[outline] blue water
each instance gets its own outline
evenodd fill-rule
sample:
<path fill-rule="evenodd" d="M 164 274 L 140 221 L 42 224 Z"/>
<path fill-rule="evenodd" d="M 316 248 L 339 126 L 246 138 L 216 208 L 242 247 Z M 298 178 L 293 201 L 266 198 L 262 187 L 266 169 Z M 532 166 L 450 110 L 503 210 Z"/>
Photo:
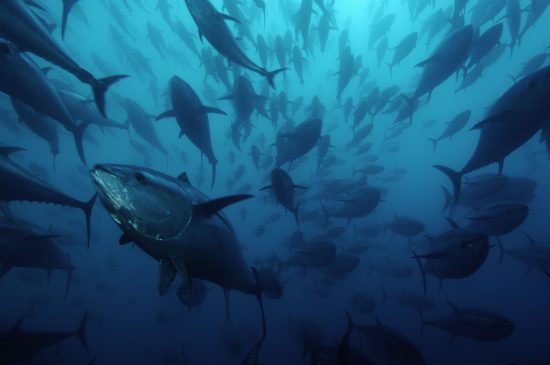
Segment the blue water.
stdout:
<path fill-rule="evenodd" d="M 357 324 L 374 324 L 377 320 L 400 331 L 418 346 L 429 364 L 533 364 L 550 360 L 547 347 L 550 330 L 550 281 L 539 269 L 526 273 L 527 266 L 507 256 L 500 265 L 498 247 L 493 247 L 481 269 L 466 279 L 445 282 L 439 295 L 435 278 L 428 277 L 429 296 L 436 302 L 436 309 L 423 315 L 430 319 L 443 317 L 451 312 L 446 299 L 462 307 L 483 307 L 502 314 L 515 324 L 513 335 L 499 342 L 480 342 L 452 336 L 428 327 L 421 338 L 418 313 L 390 302 L 381 303 L 381 288 L 392 294 L 405 290 L 421 293 L 421 277 L 405 238 L 388 233 L 366 239 L 354 233 L 354 227 L 369 223 L 381 226 L 396 215 L 413 217 L 426 224 L 425 234 L 434 235 L 447 229 L 440 185 L 450 187 L 448 179 L 431 166 L 438 163 L 458 169 L 470 158 L 480 133 L 468 130 L 483 118 L 489 106 L 513 84 L 512 78 L 531 57 L 546 50 L 550 15 L 547 10 L 511 55 L 508 49 L 497 62 L 483 71 L 482 78 L 466 90 L 455 93 L 461 81 L 452 76 L 435 89 L 429 102 L 423 102 L 410 125 L 394 140 L 399 150 L 388 153 L 383 146 L 396 114 L 375 115 L 373 132 L 364 140 L 373 144 L 370 152 L 386 170 L 380 175 L 368 177 L 369 184 L 387 191 L 375 212 L 348 225 L 345 219 L 331 218 L 331 227 L 347 227 L 345 234 L 334 239 L 337 246 L 366 241 L 386 246 L 388 251 L 369 251 L 360 256 L 360 266 L 344 280 L 329 288 L 326 299 L 315 295 L 317 271 L 304 275 L 296 269 L 283 270 L 284 296 L 277 300 L 264 299 L 269 334 L 260 354 L 260 364 L 310 364 L 299 343 L 289 333 L 289 318 L 306 318 L 321 326 L 327 346 L 339 341 L 346 328 L 345 310 L 354 291 L 367 291 L 378 303 L 373 314 L 352 314 Z M 222 290 L 211 283 L 204 304 L 189 311 L 177 300 L 178 279 L 163 298 L 157 293 L 158 263 L 133 245 L 119 246 L 120 230 L 98 202 L 93 212 L 91 249 L 86 250 L 83 215 L 74 209 L 30 203 L 11 203 L 13 213 L 63 235 L 59 240 L 76 267 L 68 297 L 64 298 L 66 273 L 53 272 L 49 281 L 42 270 L 40 282 L 22 283 L 16 273 L 34 271 L 16 268 L 0 280 L 0 323 L 5 329 L 26 313 L 25 329 L 74 329 L 86 308 L 92 315 L 87 330 L 90 354 L 73 338 L 34 357 L 37 364 L 85 364 L 94 356 L 97 364 L 237 364 L 261 334 L 256 298 L 235 292 L 231 294 L 232 330 L 241 342 L 241 354 L 230 354 L 221 337 L 231 328 L 227 321 Z M 187 171 L 192 184 L 212 198 L 233 194 L 249 183 L 256 198 L 224 209 L 236 230 L 249 266 L 275 252 L 284 259 L 290 255 L 284 242 L 296 229 L 294 218 L 259 188 L 268 184 L 272 165 L 256 170 L 249 155 L 251 145 L 257 145 L 265 157 L 277 155 L 272 145 L 285 122 L 281 115 L 277 126 L 255 112 L 252 118 L 253 131 L 237 151 L 228 132 L 235 115 L 230 102 L 213 100 L 204 92 L 207 83 L 216 98 L 229 94 L 224 85 L 206 77 L 202 61 L 181 42 L 156 7 L 156 0 L 128 0 L 130 11 L 121 1 L 83 0 L 72 10 L 64 42 L 58 28 L 52 35 L 76 61 L 97 75 L 105 74 L 90 57 L 95 52 L 113 72 L 131 76 L 112 87 L 107 95 L 108 117 L 120 123 L 127 121 L 116 95 L 133 99 L 152 117 L 169 109 L 168 80 L 176 74 L 190 84 L 206 104 L 225 110 L 228 116 L 210 114 L 212 142 L 218 162 L 217 183 L 210 189 L 211 167 L 186 137 L 179 138 L 179 128 L 174 119 L 151 122 L 169 154 L 168 159 L 131 131 L 90 128 L 87 133 L 99 143 L 85 142 L 87 169 L 100 162 L 144 166 L 175 176 Z M 322 175 L 317 174 L 316 148 L 309 152 L 304 161 L 288 171 L 296 183 L 310 188 L 299 198 L 301 211 L 321 211 L 321 199 L 314 198 L 324 183 L 338 179 L 358 179 L 353 170 L 367 164 L 346 147 L 353 136 L 351 125 L 344 122 L 341 104 L 349 96 L 357 103 L 371 91 L 355 76 L 337 101 L 338 39 L 340 32 L 348 28 L 351 52 L 371 71 L 367 83 L 383 88 L 399 85 L 399 93 L 412 94 L 422 69 L 414 66 L 429 56 L 451 27 L 444 28 L 429 45 L 421 32 L 415 50 L 390 74 L 385 62 L 391 62 L 393 51 L 389 48 L 379 68 L 375 49 L 368 50 L 369 32 L 380 3 L 387 3 L 382 12 L 397 16 L 386 36 L 391 48 L 412 31 L 420 31 L 424 21 L 437 10 L 452 7 L 451 0 L 435 0 L 413 22 L 405 1 L 337 0 L 334 5 L 337 28 L 330 31 L 325 52 L 321 52 L 316 29 L 322 12 L 314 2 L 310 33 L 314 50 L 305 56 L 304 85 L 300 83 L 287 54 L 288 71 L 275 77 L 275 89 L 269 89 L 260 75 L 243 70 L 257 92 L 271 100 L 284 90 L 291 102 L 302 96 L 305 105 L 289 117 L 295 125 L 307 119 L 310 101 L 317 96 L 326 109 L 322 135 L 330 134 L 334 146 L 329 153 L 341 160 Z M 69 195 L 86 201 L 95 191 L 89 177 L 85 175 L 71 136 L 60 128 L 60 153 L 54 164 L 47 144 L 9 114 L 0 126 L 11 120 L 20 130 L 20 136 L 2 126 L 0 144 L 27 148 L 12 159 L 23 166 L 34 163 L 46 168 L 51 184 Z M 501 238 L 507 248 L 528 244 L 523 231 L 542 241 L 549 241 L 550 192 L 547 154 L 537 135 L 505 160 L 505 175 L 529 177 L 537 182 L 536 197 L 529 204 L 529 217 L 518 229 Z M 292 19 L 279 5 L 284 2 L 296 10 L 299 1 L 266 0 L 267 23 L 253 1 L 238 2 L 254 37 L 261 33 L 271 46 L 276 36 L 291 32 L 293 45 L 302 46 L 301 37 L 295 38 Z M 149 62 L 154 75 L 141 74 L 126 62 L 108 27 L 118 29 L 128 46 L 140 52 Z M 184 2 L 169 0 L 171 20 L 184 23 L 198 49 L 212 49 L 206 40 L 202 43 Z M 438 136 L 454 116 L 468 108 L 473 113 L 467 126 L 450 140 L 441 141 L 435 152 L 428 138 Z M 414 275 L 406 279 L 391 279 L 371 270 L 372 263 L 382 263 L 387 256 L 414 268 Z M 91 99 L 89 88 L 55 65 L 47 77 L 68 82 L 79 94 Z M 162 57 L 146 37 L 148 21 L 159 29 L 170 52 Z M 61 3 L 46 1 L 48 22 L 60 23 Z M 305 237 L 311 238 L 323 233 L 322 224 L 301 223 Z M 255 47 L 246 37 L 239 44 L 252 61 L 259 62 Z M 493 21 L 505 23 L 501 43 L 510 41 L 505 8 Z M 383 180 L 397 167 L 408 171 L 397 183 Z M 112 14 L 111 6 L 117 7 L 133 40 L 126 34 Z M 232 185 L 229 181 L 240 164 L 246 169 L 243 177 Z M 147 146 L 147 159 L 134 149 L 128 139 Z M 270 53 L 267 70 L 279 68 L 275 55 Z M 470 211 L 460 208 L 454 218 L 462 222 Z M 282 217 L 276 222 L 266 224 L 265 219 L 277 212 Z M 1 109 L 10 110 L 9 99 L 1 95 Z M 465 15 L 467 21 L 476 2 L 469 1 Z M 497 173 L 496 164 L 478 171 Z M 424 121 L 436 120 L 434 127 L 423 129 Z M 265 225 L 265 234 L 255 235 L 259 225 Z M 244 220 L 239 214 L 243 206 L 249 212 Z M 216 8 L 222 10 L 222 1 L 212 1 Z M 158 86 L 158 91 L 149 90 L 152 81 Z M 368 115 L 360 127 L 372 121 Z M 522 9 L 532 2 L 521 1 Z M 488 21 L 483 30 L 494 24 Z"/>

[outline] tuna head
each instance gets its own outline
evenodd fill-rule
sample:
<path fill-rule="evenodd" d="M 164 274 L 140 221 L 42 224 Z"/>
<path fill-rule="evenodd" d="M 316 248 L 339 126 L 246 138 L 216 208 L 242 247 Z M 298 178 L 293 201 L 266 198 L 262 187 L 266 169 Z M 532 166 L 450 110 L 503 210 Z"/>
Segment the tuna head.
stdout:
<path fill-rule="evenodd" d="M 130 166 L 108 165 L 97 165 L 90 173 L 98 191 L 100 199 L 111 216 L 126 234 L 152 240 L 162 241 L 175 239 L 184 233 L 191 221 L 193 205 L 191 197 L 185 195 L 185 190 L 181 189 L 176 179 L 171 179 L 157 172 L 144 168 Z"/>
<path fill-rule="evenodd" d="M 190 94 L 194 94 L 189 84 L 177 76 L 173 76 L 170 81 L 169 87 L 171 96 L 173 101 L 176 100 L 181 100 L 182 98 L 187 99 Z"/>
<path fill-rule="evenodd" d="M 185 3 L 190 13 L 195 20 L 204 20 L 208 19 L 208 16 L 214 15 L 215 11 L 213 7 L 208 1 L 202 0 L 185 0 Z"/>

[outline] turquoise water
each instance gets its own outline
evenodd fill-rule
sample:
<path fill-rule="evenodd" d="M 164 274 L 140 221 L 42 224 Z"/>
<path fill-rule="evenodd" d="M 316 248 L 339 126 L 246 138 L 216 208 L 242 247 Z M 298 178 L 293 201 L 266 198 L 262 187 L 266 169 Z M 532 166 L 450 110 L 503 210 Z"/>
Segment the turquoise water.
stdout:
<path fill-rule="evenodd" d="M 324 268 L 305 270 L 285 267 L 280 273 L 285 292 L 279 300 L 264 298 L 268 333 L 259 356 L 260 364 L 308 364 L 312 359 L 295 335 L 300 318 L 315 322 L 324 337 L 322 363 L 336 363 L 329 349 L 339 342 L 346 329 L 345 311 L 349 309 L 357 325 L 381 323 L 400 332 L 419 348 L 428 364 L 534 364 L 549 361 L 546 347 L 549 329 L 547 260 L 529 267 L 506 254 L 500 264 L 500 249 L 494 236 L 485 262 L 471 277 L 445 281 L 439 294 L 435 278 L 428 276 L 428 294 L 436 309 L 422 313 L 427 320 L 445 317 L 451 310 L 446 299 L 461 307 L 478 307 L 500 313 L 514 323 L 513 334 L 500 341 L 485 342 L 453 336 L 428 326 L 421 337 L 419 313 L 389 300 L 382 301 L 382 288 L 391 295 L 404 291 L 422 294 L 421 274 L 411 252 L 430 253 L 429 239 L 450 228 L 445 218 L 450 215 L 463 227 L 481 206 L 458 207 L 454 213 L 442 210 L 445 201 L 441 185 L 452 191 L 451 183 L 433 165 L 444 165 L 458 170 L 469 160 L 479 140 L 479 131 L 469 129 L 484 119 L 490 106 L 514 84 L 513 78 L 532 57 L 548 51 L 548 10 L 525 34 L 512 54 L 508 48 L 496 62 L 483 69 L 481 78 L 465 90 L 456 92 L 464 72 L 453 73 L 435 88 L 430 98 L 422 97 L 413 118 L 394 123 L 397 112 L 367 115 L 356 130 L 352 130 L 353 114 L 346 123 L 342 104 L 350 97 L 356 106 L 377 88 L 398 87 L 384 108 L 414 93 L 423 68 L 415 66 L 428 57 L 453 29 L 448 20 L 428 44 L 426 23 L 439 9 L 452 14 L 453 1 L 434 0 L 413 18 L 408 7 L 422 5 L 422 0 L 397 1 L 323 0 L 332 20 L 325 50 L 321 51 L 318 27 L 324 11 L 313 1 L 307 51 L 293 24 L 300 1 L 266 0 L 266 22 L 253 1 L 227 2 L 240 10 L 239 21 L 248 27 L 253 39 L 238 35 L 238 23 L 226 21 L 244 53 L 261 65 L 255 42 L 260 34 L 269 46 L 266 69 L 289 68 L 275 77 L 274 89 L 259 74 L 222 63 L 227 69 L 229 86 L 209 75 L 203 52 L 219 56 L 206 39 L 201 40 L 184 1 L 156 0 L 99 1 L 81 0 L 71 11 L 64 41 L 56 28 L 51 36 L 80 65 L 99 78 L 116 73 L 130 75 L 107 91 L 107 117 L 120 125 L 126 122 L 125 97 L 137 102 L 168 154 L 164 154 L 139 135 L 131 119 L 129 131 L 89 126 L 84 141 L 87 164 L 80 162 L 71 135 L 59 126 L 60 152 L 54 163 L 48 143 L 20 123 L 6 94 L 0 95 L 2 145 L 26 148 L 11 159 L 22 166 L 40 165 L 45 171 L 44 179 L 68 195 L 87 201 L 96 191 L 87 170 L 100 163 L 143 166 L 175 177 L 186 171 L 192 185 L 211 198 L 243 193 L 256 196 L 224 210 L 236 233 L 247 265 L 259 267 L 275 252 L 284 262 L 292 255 L 286 239 L 297 229 L 294 217 L 260 188 L 268 185 L 276 154 L 277 133 L 285 134 L 310 117 L 312 98 L 318 98 L 324 108 L 321 136 L 330 135 L 332 146 L 324 160 L 337 159 L 317 170 L 317 146 L 292 164 L 282 165 L 295 182 L 308 190 L 297 189 L 301 230 L 308 241 L 340 227 L 344 233 L 329 238 L 339 254 L 354 244 L 373 245 L 357 256 L 360 264 L 344 279 L 326 285 Z M 56 241 L 75 266 L 68 297 L 64 298 L 66 274 L 54 270 L 49 280 L 44 270 L 15 268 L 0 279 L 2 329 L 26 314 L 24 329 L 72 329 L 87 309 L 90 314 L 87 329 L 89 354 L 73 338 L 34 357 L 39 364 L 81 364 L 97 356 L 96 364 L 239 364 L 261 334 L 256 298 L 233 291 L 230 302 L 231 324 L 226 317 L 223 292 L 215 283 L 207 283 L 206 299 L 199 307 L 188 310 L 178 299 L 179 276 L 164 297 L 157 291 L 159 264 L 136 245 L 119 246 L 120 230 L 99 202 L 93 210 L 91 248 L 86 250 L 84 222 L 80 211 L 51 205 L 11 202 L 12 214 L 60 235 Z M 500 236 L 504 249 L 527 246 L 526 232 L 546 245 L 550 234 L 545 218 L 550 214 L 547 151 L 538 134 L 506 158 L 503 172 L 506 176 L 529 178 L 537 183 L 526 220 L 510 233 Z M 172 75 L 185 79 L 205 104 L 222 110 L 228 115 L 208 114 L 212 145 L 218 162 L 216 184 L 211 188 L 211 166 L 180 129 L 174 118 L 155 122 L 155 117 L 171 108 L 168 87 Z M 352 221 L 333 217 L 326 227 L 322 206 L 332 207 L 355 197 L 351 188 L 335 193 L 327 188 L 328 184 L 357 182 L 362 174 L 353 172 L 371 164 L 384 167 L 380 174 L 369 174 L 356 188 L 370 186 L 381 190 L 383 197 L 372 213 Z M 264 102 L 270 120 L 255 110 L 250 119 L 252 130 L 240 129 L 240 151 L 232 142 L 230 130 L 236 119 L 233 104 L 220 98 L 232 94 L 233 82 L 240 73 L 250 81 L 260 103 Z M 348 30 L 350 52 L 363 60 L 339 100 L 337 95 L 340 56 L 339 36 Z M 60 80 L 85 99 L 82 106 L 95 107 L 89 88 L 62 69 L 31 54 L 40 67 L 52 66 L 46 77 L 57 87 Z M 388 227 L 395 216 L 413 217 L 426 227 L 411 240 L 391 233 Z M 412 31 L 419 32 L 416 48 L 390 73 L 387 64 L 392 61 L 395 46 Z M 440 141 L 435 151 L 428 138 L 438 137 L 455 116 L 466 109 L 472 112 L 466 126 L 450 139 Z M 378 64 L 378 41 L 369 49 L 369 38 L 380 18 L 395 13 L 395 21 L 380 39 L 389 47 Z M 370 314 L 354 312 L 350 299 L 355 292 L 366 291 L 377 305 Z M 500 44 L 512 41 L 506 6 L 480 28 L 481 33 L 500 21 L 504 27 Z M 49 23 L 60 24 L 61 1 L 42 1 L 47 11 L 33 10 Z M 347 148 L 355 133 L 372 122 L 373 130 L 359 145 L 373 144 L 368 153 L 356 154 L 358 148 Z M 395 261 L 413 272 L 407 278 L 393 279 L 376 268 Z M 351 344 L 381 364 L 393 363 L 362 345 L 361 335 L 354 333 Z M 292 61 L 292 49 L 297 45 L 304 59 L 304 83 L 300 82 Z M 277 35 L 288 39 L 285 65 L 279 65 L 274 48 Z M 288 119 L 279 113 L 276 123 L 272 113 L 281 92 L 288 98 Z M 549 1 L 521 1 L 521 30 L 527 21 L 533 2 L 545 7 Z M 177 34 L 177 22 L 182 23 L 199 54 L 195 54 Z M 484 1 L 467 1 L 465 25 Z M 155 47 L 147 24 L 157 28 L 165 46 Z M 255 168 L 249 152 L 254 145 L 261 151 L 260 168 Z M 466 176 L 499 172 L 496 163 Z M 364 225 L 374 226 L 377 235 L 364 235 Z M 170 6 L 167 20 L 160 11 L 164 2 Z M 304 103 L 293 113 L 292 103 L 302 97 Z M 212 1 L 215 8 L 225 13 L 223 1 Z M 243 177 L 233 180 L 240 169 Z"/>

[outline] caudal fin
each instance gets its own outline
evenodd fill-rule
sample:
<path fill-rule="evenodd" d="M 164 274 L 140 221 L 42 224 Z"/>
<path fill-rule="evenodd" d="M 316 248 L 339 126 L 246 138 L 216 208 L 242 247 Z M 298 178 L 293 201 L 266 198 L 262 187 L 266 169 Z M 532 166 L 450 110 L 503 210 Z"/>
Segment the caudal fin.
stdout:
<path fill-rule="evenodd" d="M 459 201 L 461 189 L 462 174 L 447 167 L 439 165 L 434 165 L 434 167 L 444 173 L 451 181 L 453 185 L 454 191 L 454 201 L 455 203 Z"/>
<path fill-rule="evenodd" d="M 71 282 L 72 280 L 72 276 L 73 270 L 69 270 L 71 271 L 68 271 L 68 275 L 66 285 L 65 292 L 65 297 L 64 295 L 65 300 L 67 298 L 70 287 Z"/>
<path fill-rule="evenodd" d="M 293 212 L 293 213 L 296 223 L 298 230 L 300 230 L 299 213 L 300 204 L 297 204 Z"/>
<path fill-rule="evenodd" d="M 393 65 L 389 63 L 387 63 L 388 69 L 389 67 L 390 77 L 393 77 Z"/>
<path fill-rule="evenodd" d="M 79 327 L 75 332 L 74 334 L 80 341 L 82 345 L 87 352 L 89 352 L 89 349 L 86 336 L 86 324 L 88 317 L 88 312 L 87 310 L 84 314 L 83 318 L 81 320 Z"/>
<path fill-rule="evenodd" d="M 438 140 L 436 139 L 428 138 L 433 144 L 434 148 L 434 152 L 436 151 Z"/>
<path fill-rule="evenodd" d="M 499 246 L 499 258 L 498 265 L 501 266 L 504 258 L 505 252 L 504 246 L 503 246 L 501 241 L 499 237 L 498 236 L 496 237 L 498 248 Z"/>
<path fill-rule="evenodd" d="M 245 365 L 250 364 L 258 364 L 258 358 L 260 354 L 260 351 L 267 335 L 267 328 L 265 323 L 265 319 L 264 306 L 262 299 L 262 294 L 259 281 L 258 275 L 258 271 L 254 268 L 252 268 L 252 273 L 254 274 L 254 278 L 256 282 L 256 291 L 255 295 L 259 305 L 262 322 L 262 335 L 258 341 L 252 347 L 247 353 L 244 359 L 241 364 Z"/>
<path fill-rule="evenodd" d="M 412 251 L 413 255 L 417 262 L 419 266 L 421 275 L 422 277 L 423 289 L 424 295 L 427 295 L 427 291 L 426 274 L 424 267 L 420 259 L 420 255 L 419 257 L 413 249 Z"/>
<path fill-rule="evenodd" d="M 74 140 L 78 155 L 82 162 L 86 165 L 86 160 L 84 150 L 83 139 L 84 141 L 84 135 L 90 123 L 89 121 L 80 124 L 70 131 L 73 135 Z"/>
<path fill-rule="evenodd" d="M 91 217 L 92 211 L 98 195 L 97 196 L 97 192 L 88 202 L 82 203 L 82 204 L 80 208 L 84 213 L 86 221 L 87 237 L 87 248 L 88 250 L 90 246 L 91 232 Z"/>
<path fill-rule="evenodd" d="M 122 129 L 123 129 L 127 131 L 128 137 L 131 137 L 130 132 L 130 121 L 128 118 L 122 125 Z"/>
<path fill-rule="evenodd" d="M 62 39 L 64 39 L 67 23 L 69 14 L 71 10 L 74 6 L 79 0 L 63 0 L 63 8 L 62 23 L 62 27 L 61 31 L 62 35 Z"/>
<path fill-rule="evenodd" d="M 416 100 L 407 96 L 403 94 L 401 94 L 401 97 L 405 100 L 407 105 L 406 106 L 408 112 L 410 124 L 412 124 L 413 116 L 416 108 L 415 107 Z"/>
<path fill-rule="evenodd" d="M 274 83 L 274 79 L 276 75 L 289 69 L 287 68 L 282 68 L 277 70 L 271 71 L 267 71 L 264 73 L 264 77 L 265 77 L 272 88 L 275 88 Z"/>
<path fill-rule="evenodd" d="M 212 175 L 211 188 L 212 190 L 215 184 L 216 178 L 216 171 L 217 161 L 213 161 L 215 162 L 211 163 L 212 167 Z"/>
<path fill-rule="evenodd" d="M 441 186 L 442 189 L 444 194 L 445 200 L 444 206 L 442 210 L 443 212 L 447 210 L 452 203 L 452 196 L 448 189 L 444 186 Z"/>
<path fill-rule="evenodd" d="M 420 336 L 422 339 L 424 331 L 426 323 L 427 323 L 425 319 L 424 320 L 423 312 L 421 311 L 419 311 L 419 313 L 421 324 Z"/>
<path fill-rule="evenodd" d="M 123 79 L 128 77 L 128 75 L 117 75 L 99 79 L 94 79 L 90 84 L 92 88 L 96 104 L 101 114 L 106 118 L 105 105 L 105 95 L 110 86 L 119 81 Z"/>

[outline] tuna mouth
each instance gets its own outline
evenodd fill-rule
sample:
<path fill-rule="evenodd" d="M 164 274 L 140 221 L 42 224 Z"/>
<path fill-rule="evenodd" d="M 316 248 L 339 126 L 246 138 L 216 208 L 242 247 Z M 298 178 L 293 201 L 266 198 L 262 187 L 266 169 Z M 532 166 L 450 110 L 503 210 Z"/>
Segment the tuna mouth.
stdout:
<path fill-rule="evenodd" d="M 114 212 L 118 212 L 122 207 L 128 192 L 118 177 L 106 167 L 98 164 L 91 172 L 91 176 L 98 192 L 100 198 L 109 211 Z"/>

